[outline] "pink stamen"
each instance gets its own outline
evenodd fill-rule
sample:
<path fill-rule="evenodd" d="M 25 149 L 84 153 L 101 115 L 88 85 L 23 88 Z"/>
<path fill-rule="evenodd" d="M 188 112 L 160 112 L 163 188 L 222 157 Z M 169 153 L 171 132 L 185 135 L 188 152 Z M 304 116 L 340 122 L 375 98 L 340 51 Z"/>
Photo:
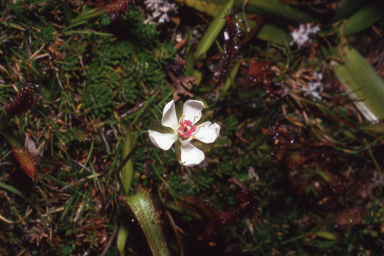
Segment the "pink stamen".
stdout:
<path fill-rule="evenodd" d="M 180 122 L 179 132 L 178 135 L 180 136 L 184 136 L 182 137 L 187 138 L 191 137 L 192 133 L 196 131 L 196 126 L 193 125 L 191 121 L 187 120 L 183 121 L 185 122 Z"/>

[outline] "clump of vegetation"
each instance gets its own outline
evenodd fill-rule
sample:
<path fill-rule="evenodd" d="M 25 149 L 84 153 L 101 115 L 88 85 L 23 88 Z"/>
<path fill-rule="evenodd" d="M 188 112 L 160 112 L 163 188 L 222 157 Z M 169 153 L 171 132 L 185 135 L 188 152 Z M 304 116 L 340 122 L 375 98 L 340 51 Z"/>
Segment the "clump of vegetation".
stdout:
<path fill-rule="evenodd" d="M 382 3 L 336 0 L 329 3 L 309 0 L 302 3 L 273 0 L 250 1 L 243 7 L 243 1 L 232 0 L 222 4 L 212 1 L 184 2 L 183 8 L 167 2 L 99 1 L 31 1 L 0 1 L 0 122 L 0 255 L 69 255 L 86 254 L 109 255 L 288 255 L 313 255 L 336 254 L 377 255 L 383 250 L 384 217 L 382 159 L 383 137 L 382 111 L 383 81 L 383 24 Z M 195 141 L 193 145 L 204 151 L 205 161 L 190 168 L 179 163 L 180 143 L 166 152 L 153 147 L 147 131 L 155 128 L 166 134 L 174 134 L 162 123 L 164 106 L 173 99 L 177 99 L 175 112 L 180 120 L 180 103 L 190 99 L 198 100 L 206 106 L 202 117 L 220 125 L 220 135 L 214 143 L 206 144 Z"/>

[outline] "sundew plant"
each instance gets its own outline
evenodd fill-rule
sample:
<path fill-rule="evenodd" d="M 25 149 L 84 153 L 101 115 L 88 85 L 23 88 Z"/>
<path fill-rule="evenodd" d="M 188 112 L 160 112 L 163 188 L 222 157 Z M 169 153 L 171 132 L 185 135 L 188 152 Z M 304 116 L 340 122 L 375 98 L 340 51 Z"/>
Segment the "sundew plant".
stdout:
<path fill-rule="evenodd" d="M 384 249 L 383 135 L 384 61 L 384 4 L 380 1 L 344 0 L 321 1 L 315 0 L 292 1 L 278 0 L 200 0 L 192 1 L 144 0 L 42 1 L 36 0 L 0 1 L 0 255 L 155 255 L 381 255 Z"/>

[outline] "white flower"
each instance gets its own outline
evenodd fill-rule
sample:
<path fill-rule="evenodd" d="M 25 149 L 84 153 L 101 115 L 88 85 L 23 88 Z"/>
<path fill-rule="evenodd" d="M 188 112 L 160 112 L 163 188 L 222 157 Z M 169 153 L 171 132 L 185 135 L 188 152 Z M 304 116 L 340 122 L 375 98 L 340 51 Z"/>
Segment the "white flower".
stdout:
<path fill-rule="evenodd" d="M 305 91 L 313 96 L 313 98 L 318 99 L 322 99 L 321 95 L 320 94 L 323 90 L 323 83 L 321 82 L 308 82 L 307 84 L 308 88 Z"/>
<path fill-rule="evenodd" d="M 144 3 L 149 11 L 151 11 L 154 19 L 158 18 L 158 22 L 160 23 L 164 23 L 165 21 L 169 21 L 169 16 L 168 18 L 167 12 L 175 8 L 176 5 L 174 3 L 170 3 L 166 0 L 145 0 Z"/>
<path fill-rule="evenodd" d="M 188 100 L 183 105 L 179 103 L 177 107 L 180 117 L 178 118 L 174 101 L 172 100 L 164 107 L 162 119 L 162 125 L 157 126 L 158 130 L 167 130 L 165 133 L 153 130 L 149 130 L 149 138 L 155 146 L 164 150 L 168 150 L 175 142 L 176 150 L 180 163 L 188 167 L 200 164 L 205 158 L 205 153 L 200 149 L 208 146 L 207 144 L 213 143 L 218 137 L 220 132 L 220 126 L 216 123 L 212 123 L 204 120 L 211 114 L 206 111 L 204 112 L 205 107 L 203 102 L 195 100 Z"/>
<path fill-rule="evenodd" d="M 298 48 L 300 48 L 307 42 L 311 42 L 310 38 L 309 37 L 310 34 L 314 34 L 320 31 L 320 27 L 317 25 L 312 28 L 311 27 L 310 23 L 306 23 L 308 24 L 300 24 L 300 26 L 298 30 L 295 30 L 291 32 L 291 37 L 292 35 L 293 39 L 290 43 L 290 45 L 297 44 Z"/>

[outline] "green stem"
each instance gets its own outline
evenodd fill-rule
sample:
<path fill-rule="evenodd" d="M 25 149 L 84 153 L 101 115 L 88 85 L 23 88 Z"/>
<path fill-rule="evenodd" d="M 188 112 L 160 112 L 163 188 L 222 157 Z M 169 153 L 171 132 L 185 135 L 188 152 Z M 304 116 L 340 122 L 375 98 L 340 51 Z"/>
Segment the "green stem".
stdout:
<path fill-rule="evenodd" d="M 373 154 L 373 153 L 370 146 L 369 145 L 368 150 L 370 155 L 373 161 L 376 166 L 377 169 L 380 173 L 381 175 L 382 173 L 380 166 L 377 161 Z M 368 145 L 368 143 L 366 139 L 364 138 L 363 137 L 364 142 Z"/>
<path fill-rule="evenodd" d="M 122 169 L 121 179 L 124 193 L 127 194 L 129 193 L 130 186 L 132 182 L 134 170 L 133 165 L 133 161 L 131 157 Z M 122 159 L 124 162 L 124 158 L 127 157 L 132 150 L 133 145 L 132 138 L 132 133 L 129 129 L 123 141 L 123 150 Z"/>
<path fill-rule="evenodd" d="M 68 3 L 64 3 L 63 6 L 64 20 L 66 25 L 70 25 L 72 20 L 72 16 L 70 8 L 70 6 L 69 1 Z"/>
<path fill-rule="evenodd" d="M 123 151 L 123 155 L 124 159 L 120 165 L 117 169 L 117 173 L 119 173 L 125 166 L 128 162 L 133 156 L 138 149 L 145 147 L 155 147 L 153 144 L 149 143 L 140 143 L 136 146 L 124 157 L 124 148 Z M 128 193 L 133 177 L 133 172 L 134 174 L 133 168 L 127 168 L 126 171 L 122 175 L 124 178 L 123 184 L 125 193 Z"/>
<path fill-rule="evenodd" d="M 89 151 L 88 156 L 86 160 L 86 161 L 82 167 L 82 169 L 80 171 L 81 174 L 82 172 L 86 166 L 91 156 L 93 149 L 94 144 L 92 140 L 90 151 L 89 149 Z M 97 178 L 96 175 L 95 177 Z"/>

